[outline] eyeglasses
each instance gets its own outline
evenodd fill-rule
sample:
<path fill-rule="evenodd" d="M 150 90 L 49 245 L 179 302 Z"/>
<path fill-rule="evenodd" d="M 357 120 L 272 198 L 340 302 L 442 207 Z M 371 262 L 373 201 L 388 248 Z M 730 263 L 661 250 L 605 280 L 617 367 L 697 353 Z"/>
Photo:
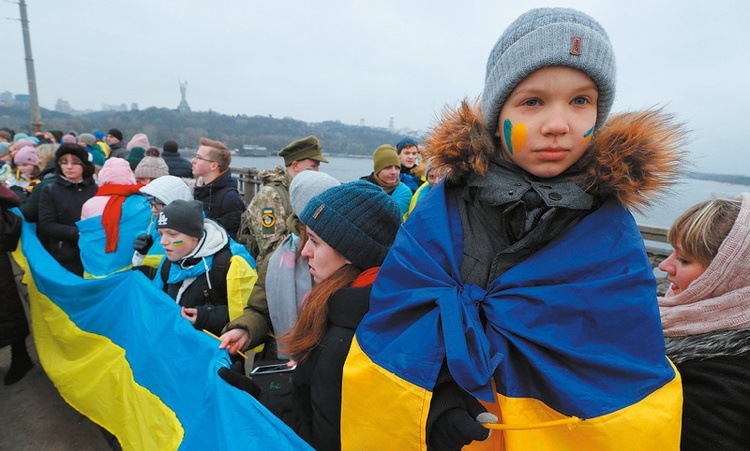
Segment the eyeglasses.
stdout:
<path fill-rule="evenodd" d="M 212 163 L 216 161 L 212 160 L 211 160 L 201 156 L 197 154 L 196 153 L 195 159 L 197 159 L 203 161 Z"/>
<path fill-rule="evenodd" d="M 58 163 L 60 166 L 69 165 L 77 165 L 81 166 L 84 164 L 79 160 L 75 159 L 73 160 L 59 160 Z"/>
<path fill-rule="evenodd" d="M 146 199 L 150 206 L 156 209 L 161 209 L 165 207 L 165 204 L 156 199 L 155 197 L 151 196 L 146 196 Z"/>

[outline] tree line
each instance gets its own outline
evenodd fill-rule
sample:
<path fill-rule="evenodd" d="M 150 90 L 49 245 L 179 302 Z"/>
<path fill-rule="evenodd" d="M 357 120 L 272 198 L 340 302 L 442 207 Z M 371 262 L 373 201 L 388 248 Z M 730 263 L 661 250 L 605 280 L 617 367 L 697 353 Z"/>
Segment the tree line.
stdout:
<path fill-rule="evenodd" d="M 175 140 L 181 148 L 197 148 L 201 136 L 225 142 L 229 149 L 241 148 L 245 144 L 253 144 L 265 147 L 270 151 L 278 151 L 292 141 L 310 135 L 318 136 L 323 146 L 323 151 L 330 154 L 368 156 L 379 146 L 386 143 L 395 145 L 403 136 L 388 129 L 344 124 L 338 121 L 326 121 L 318 123 L 309 123 L 289 118 L 273 118 L 268 116 L 226 115 L 211 111 L 205 112 L 179 112 L 173 109 L 151 107 L 143 110 L 94 112 L 81 115 L 74 115 L 42 109 L 43 128 L 47 130 L 56 129 L 65 133 L 72 130 L 80 133 L 98 130 L 105 131 L 114 127 L 122 131 L 126 141 L 136 133 L 146 133 L 151 144 L 160 147 L 166 140 Z M 0 107 L 0 127 L 9 127 L 18 132 L 31 133 L 29 107 L 19 106 Z"/>

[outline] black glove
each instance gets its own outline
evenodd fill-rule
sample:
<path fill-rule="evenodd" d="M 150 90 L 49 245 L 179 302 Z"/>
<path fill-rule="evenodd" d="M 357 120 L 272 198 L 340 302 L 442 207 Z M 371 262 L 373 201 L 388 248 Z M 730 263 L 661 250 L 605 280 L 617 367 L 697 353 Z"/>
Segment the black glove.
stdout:
<path fill-rule="evenodd" d="M 134 250 L 141 254 L 145 255 L 153 244 L 153 239 L 151 235 L 147 233 L 145 233 L 137 236 L 133 244 Z"/>
<path fill-rule="evenodd" d="M 490 430 L 484 427 L 476 418 L 481 414 L 484 421 L 489 414 L 484 407 L 472 396 L 459 387 L 456 383 L 452 381 L 441 385 L 439 390 L 436 390 L 433 403 L 437 400 L 439 402 L 444 401 L 457 406 L 447 409 L 436 419 L 429 432 L 428 441 L 428 450 L 433 451 L 459 450 L 464 446 L 476 440 L 481 441 L 486 440 L 490 434 Z M 497 422 L 496 418 L 489 422 Z"/>
<path fill-rule="evenodd" d="M 245 376 L 243 371 L 244 361 L 238 361 L 233 364 L 231 369 L 222 366 L 218 371 L 219 376 L 231 385 L 248 393 L 253 397 L 257 398 L 261 390 L 251 379 Z"/>

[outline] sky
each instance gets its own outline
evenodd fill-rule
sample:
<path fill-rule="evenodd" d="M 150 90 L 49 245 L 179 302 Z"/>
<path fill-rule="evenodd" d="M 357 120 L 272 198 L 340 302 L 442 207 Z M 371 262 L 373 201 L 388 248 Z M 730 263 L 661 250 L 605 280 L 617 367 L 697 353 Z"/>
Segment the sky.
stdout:
<path fill-rule="evenodd" d="M 722 0 L 540 1 L 433 0 L 427 1 L 390 0 L 270 1 L 116 0 L 84 1 L 26 0 L 40 106 L 53 110 L 58 99 L 67 100 L 74 109 L 101 109 L 101 104 L 176 108 L 181 100 L 178 81 L 187 82 L 186 98 L 193 111 L 213 111 L 225 114 L 269 115 L 311 122 L 337 120 L 347 124 L 387 127 L 392 117 L 395 128 L 426 132 L 446 106 L 481 95 L 487 56 L 504 29 L 521 13 L 538 6 L 567 6 L 587 12 L 607 30 L 617 58 L 617 91 L 613 112 L 638 110 L 661 105 L 691 129 L 687 150 L 695 171 L 750 175 L 750 154 L 744 131 L 750 129 L 750 75 L 750 2 Z M 0 48 L 4 54 L 0 92 L 29 93 L 18 3 L 2 0 L 0 4 Z"/>

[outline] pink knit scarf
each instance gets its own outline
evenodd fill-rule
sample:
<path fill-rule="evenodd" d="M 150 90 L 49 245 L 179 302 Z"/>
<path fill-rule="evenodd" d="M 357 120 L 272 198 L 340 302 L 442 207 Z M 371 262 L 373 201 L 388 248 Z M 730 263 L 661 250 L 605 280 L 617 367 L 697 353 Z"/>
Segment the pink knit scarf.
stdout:
<path fill-rule="evenodd" d="M 717 255 L 709 265 L 705 272 L 695 280 L 682 292 L 676 295 L 672 294 L 671 290 L 663 297 L 658 298 L 662 323 L 665 336 L 685 336 L 717 331 L 750 328 L 750 193 L 743 193 L 741 210 L 735 223 L 729 234 L 720 247 Z"/>

